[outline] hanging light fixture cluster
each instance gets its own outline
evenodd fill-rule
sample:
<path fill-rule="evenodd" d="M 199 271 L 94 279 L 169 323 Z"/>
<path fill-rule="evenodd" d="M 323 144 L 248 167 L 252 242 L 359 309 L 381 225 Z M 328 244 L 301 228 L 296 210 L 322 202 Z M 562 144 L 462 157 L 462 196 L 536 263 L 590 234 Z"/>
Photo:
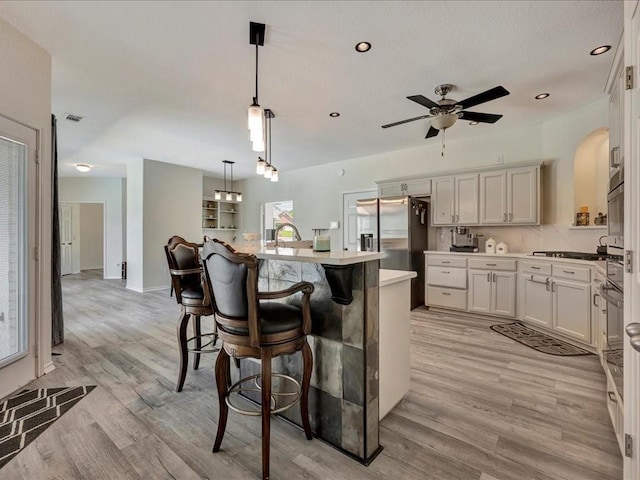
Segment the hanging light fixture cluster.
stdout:
<path fill-rule="evenodd" d="M 234 195 L 237 202 L 242 202 L 242 193 L 233 191 L 233 165 L 235 162 L 228 160 L 223 160 L 224 168 L 224 190 L 214 190 L 214 200 L 222 200 L 223 193 L 226 201 L 234 201 Z M 227 165 L 231 166 L 230 167 L 230 171 L 231 189 L 227 191 Z"/>
<path fill-rule="evenodd" d="M 265 124 L 266 126 L 265 135 L 266 141 L 265 158 L 259 157 L 256 166 L 256 174 L 262 175 L 267 179 L 269 179 L 273 182 L 278 182 L 278 171 L 271 161 L 271 119 L 275 118 L 275 114 L 269 109 L 264 109 L 264 116 L 266 120 Z"/>
<path fill-rule="evenodd" d="M 250 140 L 252 143 L 252 150 L 256 152 L 265 152 L 265 158 L 259 157 L 256 167 L 256 173 L 274 182 L 278 182 L 278 171 L 273 165 L 271 159 L 271 119 L 275 117 L 271 109 L 262 109 L 259 104 L 258 93 L 258 47 L 264 45 L 265 31 L 265 24 L 250 22 L 250 44 L 256 46 L 256 56 L 255 95 L 251 104 L 248 110 L 248 126 L 250 133 Z"/>

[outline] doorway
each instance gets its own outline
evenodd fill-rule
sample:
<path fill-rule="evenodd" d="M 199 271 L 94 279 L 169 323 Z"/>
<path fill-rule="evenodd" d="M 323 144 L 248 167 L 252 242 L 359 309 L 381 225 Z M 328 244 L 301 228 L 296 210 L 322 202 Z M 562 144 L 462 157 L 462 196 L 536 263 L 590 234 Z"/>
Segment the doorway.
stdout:
<path fill-rule="evenodd" d="M 105 259 L 106 255 L 104 238 L 105 232 L 105 207 L 104 202 L 65 202 L 60 204 L 61 265 L 62 275 L 77 274 L 84 270 L 102 270 L 104 275 Z"/>
<path fill-rule="evenodd" d="M 343 249 L 351 251 L 356 251 L 358 246 L 357 229 L 357 201 L 360 200 L 373 198 L 377 198 L 377 190 L 364 190 L 366 191 L 346 192 L 343 193 Z"/>

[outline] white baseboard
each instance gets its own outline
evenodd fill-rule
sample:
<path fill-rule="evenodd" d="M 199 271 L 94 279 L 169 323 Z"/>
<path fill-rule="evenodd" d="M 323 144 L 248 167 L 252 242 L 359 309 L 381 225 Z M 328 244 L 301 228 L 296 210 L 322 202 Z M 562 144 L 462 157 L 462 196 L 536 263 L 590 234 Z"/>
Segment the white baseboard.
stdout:
<path fill-rule="evenodd" d="M 143 289 L 144 293 L 149 292 L 164 290 L 170 289 L 170 287 L 168 284 L 167 286 L 149 287 Z"/>
<path fill-rule="evenodd" d="M 44 374 L 46 374 L 50 373 L 55 370 L 55 366 L 53 362 L 54 361 L 50 361 L 44 365 Z"/>

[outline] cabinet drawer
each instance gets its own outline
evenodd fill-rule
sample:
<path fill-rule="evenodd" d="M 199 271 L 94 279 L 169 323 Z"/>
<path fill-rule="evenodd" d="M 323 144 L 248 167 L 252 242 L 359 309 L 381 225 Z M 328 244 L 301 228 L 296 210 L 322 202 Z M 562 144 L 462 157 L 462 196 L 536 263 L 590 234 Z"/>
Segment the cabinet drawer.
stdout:
<path fill-rule="evenodd" d="M 458 290 L 433 286 L 427 286 L 427 305 L 432 306 L 464 310 L 467 309 L 467 290 Z"/>
<path fill-rule="evenodd" d="M 464 258 L 457 257 L 453 255 L 445 256 L 437 256 L 427 255 L 427 265 L 466 268 L 467 264 L 467 259 L 463 257 Z"/>
<path fill-rule="evenodd" d="M 468 265 L 470 269 L 479 269 L 500 270 L 515 271 L 517 264 L 515 259 L 504 259 L 482 258 L 469 258 Z"/>
<path fill-rule="evenodd" d="M 550 263 L 537 262 L 527 261 L 522 261 L 521 264 L 521 268 L 524 273 L 543 275 L 547 275 L 550 276 L 552 272 L 552 267 Z"/>
<path fill-rule="evenodd" d="M 432 267 L 428 267 L 427 276 L 427 284 L 447 287 L 467 289 L 467 270 L 462 268 L 438 267 Z"/>
<path fill-rule="evenodd" d="M 581 267 L 570 265 L 555 264 L 552 268 L 554 278 L 563 278 L 575 280 L 583 282 L 590 282 L 591 278 L 590 269 L 585 267 Z"/>

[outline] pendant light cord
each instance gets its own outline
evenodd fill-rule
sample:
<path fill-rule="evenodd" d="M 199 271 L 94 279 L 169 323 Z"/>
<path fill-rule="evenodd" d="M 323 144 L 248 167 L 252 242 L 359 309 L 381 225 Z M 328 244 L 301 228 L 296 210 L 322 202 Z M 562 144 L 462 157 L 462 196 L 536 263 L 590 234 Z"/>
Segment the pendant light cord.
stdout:
<path fill-rule="evenodd" d="M 255 78 L 256 76 L 255 83 L 255 90 L 256 94 L 254 98 L 254 103 L 255 105 L 259 105 L 258 100 L 258 52 L 258 35 L 256 35 L 256 67 L 255 69 L 256 73 Z"/>

